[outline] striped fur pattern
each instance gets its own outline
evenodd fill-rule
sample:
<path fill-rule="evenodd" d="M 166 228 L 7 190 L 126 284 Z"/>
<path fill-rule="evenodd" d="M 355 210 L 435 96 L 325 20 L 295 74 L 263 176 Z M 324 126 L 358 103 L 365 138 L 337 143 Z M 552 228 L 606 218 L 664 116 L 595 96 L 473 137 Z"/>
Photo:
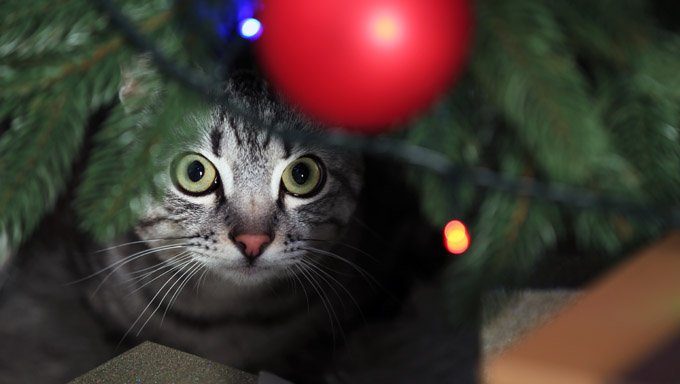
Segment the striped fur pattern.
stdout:
<path fill-rule="evenodd" d="M 202 130 L 199 144 L 176 149 L 178 154 L 188 152 L 199 153 L 210 161 L 218 171 L 220 184 L 212 193 L 201 196 L 186 195 L 167 179 L 164 198 L 150 204 L 133 235 L 112 246 L 104 254 L 90 260 L 92 273 L 104 270 L 97 284 L 92 284 L 92 304 L 114 328 L 125 331 L 124 341 L 154 340 L 236 367 L 252 370 L 266 369 L 294 377 L 300 377 L 300 367 L 304 366 L 305 375 L 315 375 L 323 369 L 323 363 L 344 336 L 344 332 L 360 317 L 361 307 L 375 292 L 369 288 L 371 278 L 360 264 L 361 253 L 354 246 L 358 237 L 350 228 L 362 185 L 362 163 L 358 155 L 319 146 L 287 142 L 231 114 L 218 105 L 205 115 L 192 116 L 186 120 Z M 237 101 L 263 121 L 281 123 L 293 129 L 316 129 L 312 124 L 273 99 L 263 84 L 246 76 L 234 81 L 227 87 L 226 96 Z M 326 171 L 326 179 L 319 193 L 309 198 L 301 198 L 282 192 L 281 173 L 289 163 L 304 155 L 311 155 L 320 160 Z M 260 257 L 250 264 L 229 236 L 231 230 L 244 227 L 251 231 L 271 231 L 273 238 Z"/>
<path fill-rule="evenodd" d="M 192 116 L 193 124 L 202 131 L 199 145 L 178 148 L 176 153 L 191 152 L 198 153 L 210 160 L 218 170 L 220 185 L 213 193 L 203 196 L 192 196 L 185 194 L 168 182 L 164 200 L 159 204 L 152 204 L 136 231 L 142 239 L 173 238 L 187 239 L 186 251 L 192 258 L 223 279 L 246 285 L 258 285 L 266 279 L 285 277 L 284 272 L 309 257 L 308 247 L 326 249 L 325 244 L 341 237 L 355 209 L 361 186 L 362 169 L 358 156 L 318 146 L 284 142 L 267 131 L 253 125 L 217 106 L 208 116 Z M 315 129 L 311 124 L 292 111 L 270 99 L 264 86 L 232 83 L 228 88 L 227 97 L 241 101 L 242 106 L 267 123 L 281 123 L 294 129 Z M 281 185 L 281 174 L 289 163 L 305 155 L 311 155 L 321 160 L 326 172 L 326 180 L 321 192 L 309 198 L 301 198 L 285 193 Z M 249 265 L 228 235 L 235 228 L 244 228 L 251 232 L 272 232 L 273 240 L 253 266 Z M 164 241 L 153 245 L 170 245 L 173 241 Z"/>

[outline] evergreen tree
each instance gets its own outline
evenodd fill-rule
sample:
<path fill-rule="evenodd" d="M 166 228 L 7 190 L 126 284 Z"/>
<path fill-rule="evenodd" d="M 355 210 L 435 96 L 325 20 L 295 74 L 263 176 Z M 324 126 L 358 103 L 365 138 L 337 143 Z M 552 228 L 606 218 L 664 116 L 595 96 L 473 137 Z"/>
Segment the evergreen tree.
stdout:
<path fill-rule="evenodd" d="M 639 243 L 656 238 L 680 221 L 680 41 L 676 21 L 667 17 L 679 9 L 671 2 L 653 1 L 479 0 L 474 3 L 476 18 L 475 42 L 466 75 L 429 113 L 390 138 L 358 138 L 334 133 L 325 136 L 326 140 L 425 164 L 414 168 L 411 179 L 422 195 L 422 206 L 434 225 L 441 227 L 449 220 L 459 217 L 471 225 L 472 247 L 449 272 L 453 297 L 466 298 L 457 291 L 477 292 L 492 285 L 522 281 L 544 255 L 563 243 L 576 244 L 578 251 L 608 260 Z M 209 83 L 204 77 L 183 76 L 180 69 L 198 65 L 207 73 L 219 72 L 219 65 L 209 62 L 210 50 L 195 47 L 203 32 L 184 17 L 192 3 L 166 0 L 119 0 L 112 14 L 109 1 L 62 0 L 4 0 L 0 7 L 0 263 L 9 253 L 5 250 L 25 241 L 73 180 L 78 181 L 73 203 L 83 229 L 102 241 L 128 231 L 143 203 L 142 198 L 156 191 L 154 159 L 178 136 L 167 134 L 177 120 L 200 102 L 198 94 L 186 90 L 189 84 L 196 90 Z M 130 68 L 140 85 L 158 97 L 133 100 L 124 109 L 117 97 L 123 67 L 147 48 L 153 48 L 149 67 Z M 89 118 L 97 112 L 106 118 L 95 131 L 83 174 L 73 175 L 75 161 L 83 156 Z M 419 154 L 432 155 L 443 167 L 428 169 L 437 162 L 414 159 Z M 190 129 L 181 140 L 191 140 Z"/>

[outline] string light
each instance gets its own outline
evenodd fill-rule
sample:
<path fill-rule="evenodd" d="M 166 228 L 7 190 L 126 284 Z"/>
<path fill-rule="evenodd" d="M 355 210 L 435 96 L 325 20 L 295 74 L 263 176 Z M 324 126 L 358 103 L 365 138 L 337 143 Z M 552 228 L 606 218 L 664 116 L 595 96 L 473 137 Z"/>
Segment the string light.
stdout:
<path fill-rule="evenodd" d="M 246 18 L 239 23 L 239 33 L 242 38 L 249 40 L 255 40 L 261 36 L 262 32 L 262 25 L 260 21 L 254 18 Z"/>
<path fill-rule="evenodd" d="M 445 225 L 444 232 L 444 244 L 446 248 L 450 253 L 458 255 L 464 253 L 469 248 L 470 242 L 470 235 L 464 223 L 458 220 L 452 220 Z"/>

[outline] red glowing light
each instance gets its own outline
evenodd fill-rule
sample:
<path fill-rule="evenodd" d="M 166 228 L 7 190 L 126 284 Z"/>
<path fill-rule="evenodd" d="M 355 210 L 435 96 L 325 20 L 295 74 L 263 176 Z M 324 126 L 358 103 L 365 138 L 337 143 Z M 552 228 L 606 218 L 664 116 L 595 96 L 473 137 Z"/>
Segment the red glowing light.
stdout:
<path fill-rule="evenodd" d="M 453 220 L 448 222 L 444 229 L 444 245 L 449 252 L 453 254 L 462 254 L 469 248 L 470 242 L 470 236 L 465 224 L 458 220 Z"/>

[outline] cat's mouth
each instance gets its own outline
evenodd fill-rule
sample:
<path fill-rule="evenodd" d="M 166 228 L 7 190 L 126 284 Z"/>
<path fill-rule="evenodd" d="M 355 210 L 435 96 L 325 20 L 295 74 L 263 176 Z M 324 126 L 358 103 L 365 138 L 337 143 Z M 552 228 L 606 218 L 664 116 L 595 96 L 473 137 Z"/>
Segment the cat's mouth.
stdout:
<path fill-rule="evenodd" d="M 282 275 L 291 262 L 281 262 L 259 259 L 249 262 L 245 260 L 231 260 L 210 255 L 206 255 L 199 253 L 195 253 L 194 257 L 204 263 L 204 265 L 214 273 L 230 280 L 235 278 L 239 281 L 250 281 L 254 282 Z"/>
<path fill-rule="evenodd" d="M 246 266 L 227 267 L 226 269 L 236 272 L 242 273 L 247 275 L 254 274 L 258 273 L 263 271 L 272 270 L 273 268 L 269 266 L 253 265 L 244 265 Z"/>
<path fill-rule="evenodd" d="M 252 265 L 245 265 L 235 266 L 223 265 L 213 269 L 217 274 L 228 280 L 242 284 L 249 285 L 257 285 L 264 281 L 277 278 L 283 275 L 281 268 L 275 265 L 270 266 L 258 265 L 257 263 Z"/>
<path fill-rule="evenodd" d="M 221 263 L 211 265 L 212 269 L 222 274 L 245 276 L 253 276 L 274 273 L 282 267 L 275 265 L 268 265 L 256 262 L 251 264 L 246 263 L 242 264 Z"/>

